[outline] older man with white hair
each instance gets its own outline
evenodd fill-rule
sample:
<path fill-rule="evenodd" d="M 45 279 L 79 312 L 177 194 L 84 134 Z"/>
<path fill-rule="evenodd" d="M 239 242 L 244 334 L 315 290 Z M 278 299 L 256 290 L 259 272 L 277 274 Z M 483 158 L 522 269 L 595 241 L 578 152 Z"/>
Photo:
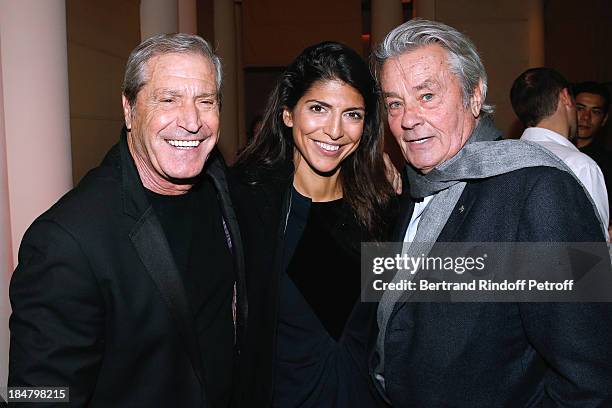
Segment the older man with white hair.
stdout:
<path fill-rule="evenodd" d="M 390 128 L 405 157 L 408 186 L 402 198 L 402 212 L 397 240 L 408 243 L 407 256 L 425 257 L 436 243 L 453 242 L 508 243 L 523 242 L 600 242 L 605 250 L 604 235 L 594 210 L 585 215 L 576 208 L 592 206 L 584 191 L 564 164 L 545 150 L 517 141 L 502 141 L 490 118 L 492 107 L 486 103 L 487 79 L 485 69 L 472 42 L 452 27 L 434 21 L 412 20 L 391 31 L 375 52 L 376 72 L 380 82 Z M 550 303 L 492 303 L 406 302 L 408 293 L 388 290 L 382 297 L 378 311 L 378 332 L 371 365 L 373 380 L 385 398 L 395 407 L 440 407 L 606 406 L 612 403 L 612 361 L 609 354 L 612 325 L 610 304 Z M 394 280 L 403 278 L 399 271 Z"/>

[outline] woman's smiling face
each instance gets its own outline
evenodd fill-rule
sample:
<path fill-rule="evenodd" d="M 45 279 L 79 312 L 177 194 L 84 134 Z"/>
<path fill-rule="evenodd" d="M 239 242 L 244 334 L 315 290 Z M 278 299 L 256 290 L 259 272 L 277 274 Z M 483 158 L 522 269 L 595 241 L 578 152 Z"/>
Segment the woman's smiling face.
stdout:
<path fill-rule="evenodd" d="M 335 173 L 344 159 L 357 149 L 363 132 L 365 113 L 365 104 L 362 95 L 353 87 L 339 80 L 322 80 L 314 83 L 309 89 L 298 101 L 292 110 L 285 108 L 283 112 L 283 120 L 285 125 L 292 128 L 293 141 L 296 149 L 294 162 L 297 172 L 306 170 L 321 175 L 330 175 Z"/>

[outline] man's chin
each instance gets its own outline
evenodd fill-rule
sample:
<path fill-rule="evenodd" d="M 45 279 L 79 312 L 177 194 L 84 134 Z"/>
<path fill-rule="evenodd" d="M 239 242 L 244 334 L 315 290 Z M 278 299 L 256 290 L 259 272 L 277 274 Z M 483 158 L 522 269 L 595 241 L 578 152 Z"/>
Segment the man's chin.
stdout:
<path fill-rule="evenodd" d="M 179 178 L 171 177 L 168 179 L 172 184 L 177 185 L 192 185 L 196 183 L 199 178 L 201 173 L 197 175 L 192 177 L 186 178 Z"/>
<path fill-rule="evenodd" d="M 193 184 L 193 181 L 198 179 L 205 171 L 206 165 L 209 158 L 207 154 L 206 158 L 200 157 L 196 160 L 192 160 L 189 164 L 183 163 L 169 162 L 161 166 L 160 174 L 163 174 L 166 179 L 176 185 L 184 185 Z"/>
<path fill-rule="evenodd" d="M 582 135 L 580 131 L 578 131 L 576 135 L 576 139 L 585 140 L 587 140 L 593 138 L 594 134 L 595 133 L 584 133 L 583 131 Z"/>
<path fill-rule="evenodd" d="M 408 162 L 408 166 L 409 165 L 420 174 L 425 175 L 431 171 L 436 166 L 416 166 Z"/>
<path fill-rule="evenodd" d="M 194 169 L 186 171 L 174 172 L 165 172 L 165 178 L 173 184 L 178 185 L 190 185 L 195 184 L 200 177 L 204 172 L 204 165 L 201 169 Z"/>

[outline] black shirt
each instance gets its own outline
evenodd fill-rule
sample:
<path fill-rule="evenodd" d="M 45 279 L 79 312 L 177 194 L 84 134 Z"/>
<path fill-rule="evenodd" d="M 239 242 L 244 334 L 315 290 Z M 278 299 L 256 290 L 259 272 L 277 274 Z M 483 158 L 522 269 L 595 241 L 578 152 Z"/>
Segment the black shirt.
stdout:
<path fill-rule="evenodd" d="M 336 341 L 340 339 L 346 322 L 360 294 L 360 281 L 359 277 L 360 263 L 360 243 L 359 230 L 351 219 L 351 210 L 342 199 L 328 202 L 311 202 L 306 223 L 298 245 L 293 254 L 287 269 L 287 273 L 328 333 Z"/>
<path fill-rule="evenodd" d="M 274 406 L 286 408 L 295 407 L 369 407 L 376 406 L 367 375 L 367 339 L 375 319 L 375 303 L 359 303 L 360 287 L 360 250 L 361 232 L 348 205 L 342 200 L 312 203 L 294 190 L 285 235 L 285 258 L 286 272 L 281 274 L 275 372 Z"/>
<path fill-rule="evenodd" d="M 234 361 L 234 329 L 232 311 L 233 288 L 235 279 L 232 256 L 227 242 L 221 211 L 212 182 L 207 178 L 200 181 L 186 194 L 176 196 L 160 195 L 147 190 L 147 194 L 161 223 L 178 269 L 181 275 L 187 298 L 193 316 L 205 374 L 205 389 L 209 405 L 215 408 L 228 407 L 231 398 L 232 372 Z"/>

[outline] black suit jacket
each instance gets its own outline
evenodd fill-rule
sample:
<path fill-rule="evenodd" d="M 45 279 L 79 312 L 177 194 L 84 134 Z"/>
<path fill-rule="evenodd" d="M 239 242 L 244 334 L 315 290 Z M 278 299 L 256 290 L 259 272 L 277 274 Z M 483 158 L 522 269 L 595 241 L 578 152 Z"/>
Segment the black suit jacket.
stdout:
<path fill-rule="evenodd" d="M 397 303 L 388 323 L 385 341 L 385 382 L 387 394 L 395 407 L 511 407 L 556 406 L 603 407 L 612 406 L 612 305 L 591 303 Z M 594 242 L 603 240 L 603 234 L 594 211 L 584 192 L 571 176 L 557 169 L 540 167 L 524 169 L 492 178 L 469 182 L 439 237 L 437 242 Z M 403 220 L 396 237 L 399 242 L 403 238 L 415 204 L 406 193 L 403 198 Z"/>
<path fill-rule="evenodd" d="M 117 407 L 122 406 L 157 406 L 198 407 L 207 405 L 203 386 L 209 374 L 203 366 L 193 320 L 187 301 L 183 284 L 161 226 L 146 196 L 127 146 L 125 133 L 119 144 L 111 149 L 101 166 L 91 171 L 78 185 L 35 221 L 25 234 L 19 253 L 19 263 L 11 279 L 10 294 L 13 314 L 10 319 L 11 337 L 9 371 L 9 386 L 69 386 L 71 406 Z M 241 242 L 226 186 L 223 161 L 214 155 L 207 160 L 206 171 L 213 179 L 230 234 L 238 280 L 237 330 L 240 339 L 246 319 L 246 305 Z"/>

